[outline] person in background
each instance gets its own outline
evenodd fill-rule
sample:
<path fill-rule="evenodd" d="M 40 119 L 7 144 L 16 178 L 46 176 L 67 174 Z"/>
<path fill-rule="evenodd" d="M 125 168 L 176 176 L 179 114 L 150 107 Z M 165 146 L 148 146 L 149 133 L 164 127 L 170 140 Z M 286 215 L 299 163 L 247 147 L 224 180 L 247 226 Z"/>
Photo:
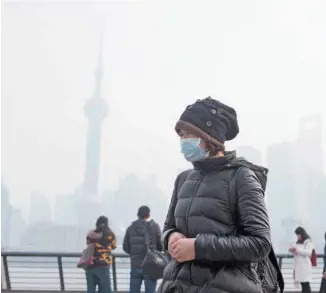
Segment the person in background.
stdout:
<path fill-rule="evenodd" d="M 305 229 L 301 227 L 297 227 L 295 231 L 296 237 L 297 235 L 297 240 L 296 245 L 292 246 L 288 251 L 293 254 L 294 258 L 294 267 L 293 276 L 295 284 L 301 284 L 302 293 L 311 293 L 310 283 L 312 276 L 312 268 L 311 257 L 313 249 L 313 245 L 309 235 L 308 234 Z"/>
<path fill-rule="evenodd" d="M 320 291 L 320 293 L 326 293 L 326 231 L 324 235 L 325 240 L 324 253 L 324 261 L 323 272 L 321 284 Z"/>
<path fill-rule="evenodd" d="M 324 237 L 325 241 L 324 252 L 324 263 L 323 274 L 325 280 L 326 278 L 326 233 L 325 231 Z"/>
<path fill-rule="evenodd" d="M 96 226 L 95 230 L 90 231 L 87 236 L 87 244 L 93 243 L 95 244 L 94 257 L 94 264 L 86 269 L 87 293 L 95 293 L 97 285 L 100 293 L 111 293 L 111 285 L 110 270 L 110 266 L 112 262 L 112 257 L 111 253 L 116 247 L 116 239 L 115 235 L 110 228 L 108 222 L 108 218 L 104 216 L 100 216 L 96 222 Z"/>
<path fill-rule="evenodd" d="M 146 293 L 154 293 L 156 289 L 157 281 L 151 279 L 142 272 L 141 265 L 147 252 L 147 247 L 145 237 L 146 230 L 149 237 L 150 243 L 150 247 L 157 250 L 162 250 L 162 246 L 160 241 L 161 235 L 161 231 L 159 225 L 152 219 L 151 219 L 149 207 L 145 206 L 141 206 L 138 210 L 137 217 L 138 215 L 138 219 L 131 224 L 128 228 L 125 235 L 123 243 L 123 249 L 126 253 L 130 255 L 131 261 L 130 288 L 130 293 L 140 293 L 142 283 L 144 279 Z"/>

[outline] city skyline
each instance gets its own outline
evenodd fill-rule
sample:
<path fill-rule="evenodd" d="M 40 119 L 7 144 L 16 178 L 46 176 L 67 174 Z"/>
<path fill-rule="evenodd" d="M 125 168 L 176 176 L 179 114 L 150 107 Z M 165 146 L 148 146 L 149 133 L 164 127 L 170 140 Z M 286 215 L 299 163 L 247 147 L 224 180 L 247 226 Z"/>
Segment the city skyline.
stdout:
<path fill-rule="evenodd" d="M 254 155 L 248 158 L 254 158 L 252 162 L 269 168 L 267 164 L 268 151 L 268 147 L 272 145 L 279 144 L 287 144 L 291 145 L 293 141 L 289 140 L 284 140 L 282 141 L 275 142 L 269 145 L 264 149 L 260 149 L 254 146 L 248 145 L 239 145 L 238 148 L 234 142 L 230 143 L 236 147 L 227 150 L 236 150 L 238 155 L 242 156 L 242 150 L 249 150 L 259 152 Z M 79 189 L 82 194 L 83 192 L 83 181 L 81 180 L 80 182 L 76 182 L 75 188 L 71 190 L 61 190 L 58 194 L 70 193 L 75 191 Z M 40 189 L 38 189 L 36 185 L 32 190 L 26 192 L 30 194 L 34 192 L 45 193 Z M 308 117 L 302 117 L 299 121 L 307 119 L 307 118 L 316 117 L 321 120 L 322 116 L 316 115 L 312 115 L 314 116 L 309 115 Z M 105 186 L 105 184 L 102 189 L 98 192 L 102 193 L 108 189 L 113 189 L 109 185 Z M 23 214 L 24 218 L 28 217 L 28 212 L 25 204 L 25 208 Z M 55 205 L 55 197 L 53 201 L 50 198 L 50 203 L 52 210 Z M 182 170 L 186 168 L 191 167 L 186 163 L 178 170 Z M 326 174 L 326 164 L 323 164 L 322 169 L 323 174 Z M 8 188 L 10 187 L 5 181 L 5 174 L 2 174 L 2 179 L 5 183 Z M 159 173 L 149 174 L 145 179 L 153 175 L 160 177 Z M 126 174 L 121 178 L 127 177 L 132 171 Z M 17 208 L 23 208 L 19 205 L 13 205 Z M 259 155 L 259 162 L 254 159 Z M 175 177 L 177 174 L 177 165 L 175 169 Z M 167 192 L 166 195 L 168 197 L 171 195 Z M 320 149 L 322 150 L 324 149 L 323 144 Z M 322 123 L 323 130 L 325 128 Z M 182 158 L 181 154 L 180 156 L 181 160 Z M 323 157 L 325 158 L 325 154 Z M 86 174 L 86 167 L 85 172 Z M 300 123 L 297 124 L 300 125 Z"/>
<path fill-rule="evenodd" d="M 204 8 L 198 3 L 189 3 L 185 12 L 182 6 L 175 6 L 167 2 L 119 3 L 115 1 L 76 4 L 71 2 L 26 2 L 6 1 L 3 5 L 2 60 L 2 180 L 6 196 L 3 202 L 10 219 L 5 224 L 4 229 L 17 228 L 8 241 L 15 243 L 22 241 L 33 246 L 35 242 L 28 233 L 34 230 L 41 235 L 44 227 L 37 228 L 38 220 L 56 222 L 46 227 L 63 238 L 70 233 L 83 240 L 83 230 L 99 212 L 114 214 L 112 222 L 119 231 L 134 217 L 133 211 L 142 200 L 152 206 L 161 222 L 178 172 L 190 166 L 181 155 L 179 141 L 174 127 L 185 107 L 200 98 L 211 96 L 236 109 L 241 131 L 236 139 L 226 144 L 226 150 L 239 149 L 239 154 L 269 168 L 268 201 L 273 226 L 287 234 L 295 223 L 309 221 L 309 216 L 297 217 L 305 211 L 319 213 L 322 200 L 317 198 L 325 192 L 326 150 L 326 86 L 326 54 L 326 20 L 321 12 L 324 7 L 323 2 L 306 3 L 291 0 L 285 4 L 281 1 L 249 3 L 238 1 L 236 5 L 223 1 L 214 1 Z M 123 200 L 131 203 L 126 208 L 129 214 L 123 217 L 114 210 L 114 205 L 123 207 Z M 88 220 L 84 215 L 88 207 L 92 212 Z M 309 225 L 316 227 L 317 213 Z M 310 117 L 318 117 L 314 126 Z M 283 207 L 276 204 L 280 200 L 284 203 Z"/>
<path fill-rule="evenodd" d="M 146 180 L 142 180 L 135 174 L 131 173 L 120 181 L 118 189 L 107 189 L 100 192 L 95 197 L 91 193 L 87 199 L 82 188 L 72 193 L 57 195 L 54 208 L 50 206 L 49 199 L 43 194 L 36 190 L 31 193 L 30 198 L 29 220 L 23 224 L 22 211 L 10 204 L 10 192 L 2 179 L 2 193 L 6 196 L 2 197 L 3 231 L 9 235 L 13 227 L 19 226 L 19 231 L 15 228 L 14 238 L 10 237 L 5 243 L 16 243 L 19 247 L 23 244 L 24 249 L 38 249 L 45 250 L 51 247 L 71 250 L 71 251 L 80 250 L 83 246 L 84 235 L 93 224 L 94 220 L 101 214 L 105 214 L 110 218 L 110 222 L 120 240 L 127 226 L 135 217 L 135 211 L 139 205 L 146 204 L 150 206 L 156 219 L 162 226 L 169 201 L 169 196 L 157 186 L 156 173 Z M 277 251 L 282 252 L 291 244 L 292 238 L 288 235 L 298 225 L 304 225 L 316 239 L 323 233 L 321 229 L 317 228 L 326 200 L 320 196 L 326 192 L 326 176 L 317 160 L 306 160 L 302 156 L 302 152 L 307 148 L 316 150 L 313 155 L 318 159 L 324 156 L 323 148 L 319 145 L 309 145 L 313 141 L 322 142 L 323 129 L 320 117 L 302 117 L 297 137 L 292 141 L 284 141 L 269 145 L 266 151 L 267 164 L 263 163 L 263 153 L 252 146 L 239 146 L 239 154 L 255 164 L 267 166 L 269 170 L 266 195 L 272 231 L 274 247 Z M 43 241 L 44 233 L 57 234 L 56 238 L 61 240 L 57 243 Z M 323 240 L 319 240 L 315 240 L 316 248 L 321 249 Z M 125 210 L 122 218 L 119 210 Z M 303 137 L 309 138 L 306 145 Z M 309 127 L 305 125 L 308 120 Z"/>

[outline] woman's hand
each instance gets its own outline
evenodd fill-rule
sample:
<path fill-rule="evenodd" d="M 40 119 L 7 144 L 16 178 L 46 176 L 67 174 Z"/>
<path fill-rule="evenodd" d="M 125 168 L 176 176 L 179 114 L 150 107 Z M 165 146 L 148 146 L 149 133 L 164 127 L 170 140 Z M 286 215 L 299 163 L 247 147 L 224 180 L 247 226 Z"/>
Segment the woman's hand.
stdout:
<path fill-rule="evenodd" d="M 297 251 L 296 247 L 291 247 L 289 250 L 290 253 L 295 254 L 297 253 Z"/>
<path fill-rule="evenodd" d="M 178 232 L 174 232 L 169 236 L 168 245 L 168 251 L 171 255 L 172 257 L 172 245 L 179 240 L 184 238 L 186 237 L 182 234 Z"/>
<path fill-rule="evenodd" d="M 172 243 L 172 252 L 171 254 L 172 258 L 173 258 L 179 262 L 191 261 L 191 260 L 195 259 L 195 238 L 185 238 L 177 240 L 173 245 Z"/>

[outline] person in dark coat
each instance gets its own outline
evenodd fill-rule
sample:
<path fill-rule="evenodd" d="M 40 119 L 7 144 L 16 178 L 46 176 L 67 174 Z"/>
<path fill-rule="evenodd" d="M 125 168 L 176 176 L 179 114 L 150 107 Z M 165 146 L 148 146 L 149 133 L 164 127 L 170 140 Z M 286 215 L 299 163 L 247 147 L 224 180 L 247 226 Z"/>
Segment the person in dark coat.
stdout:
<path fill-rule="evenodd" d="M 266 258 L 271 250 L 271 237 L 269 221 L 264 200 L 264 190 L 254 171 L 250 168 L 245 160 L 237 158 L 235 152 L 226 152 L 224 143 L 235 138 L 239 132 L 236 110 L 209 97 L 188 106 L 177 123 L 175 128 L 181 142 L 181 151 L 186 159 L 193 164 L 193 169 L 183 172 L 177 177 L 163 231 L 162 240 L 164 247 L 170 254 L 172 259 L 164 270 L 163 280 L 158 290 L 159 293 L 168 293 L 172 292 L 185 293 L 224 293 L 229 292 L 258 293 L 263 292 L 261 279 L 256 269 L 256 264 Z M 251 165 L 256 168 L 267 174 L 267 169 Z"/>
<path fill-rule="evenodd" d="M 130 291 L 130 293 L 139 293 L 141 289 L 142 282 L 144 281 L 145 285 L 145 289 L 146 293 L 154 293 L 156 289 L 157 281 L 151 279 L 142 271 L 141 266 L 147 252 L 146 236 L 146 232 L 149 238 L 150 247 L 154 249 L 162 251 L 161 238 L 161 231 L 159 226 L 150 216 L 150 211 L 149 207 L 145 206 L 141 206 L 138 211 L 137 215 L 138 219 L 131 224 L 128 228 L 125 235 L 123 243 L 123 249 L 126 253 L 130 255 L 131 261 Z"/>

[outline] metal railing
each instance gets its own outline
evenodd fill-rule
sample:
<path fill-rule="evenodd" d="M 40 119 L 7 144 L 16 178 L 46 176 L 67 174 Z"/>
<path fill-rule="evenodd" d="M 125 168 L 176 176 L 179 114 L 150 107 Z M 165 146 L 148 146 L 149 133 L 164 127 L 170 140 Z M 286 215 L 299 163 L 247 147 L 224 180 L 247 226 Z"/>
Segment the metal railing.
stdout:
<path fill-rule="evenodd" d="M 48 253 L 1 251 L 2 261 L 2 290 L 11 291 L 85 291 L 86 287 L 85 274 L 83 270 L 76 267 L 78 261 L 81 253 L 60 253 L 54 252 Z M 130 264 L 128 255 L 121 253 L 114 253 L 112 266 L 110 271 L 112 288 L 114 292 L 125 292 L 129 291 Z M 286 285 L 286 291 L 299 291 L 294 287 L 292 279 L 293 270 L 292 255 L 277 255 L 280 266 L 282 270 Z M 318 263 L 317 267 L 313 269 L 313 275 L 311 285 L 313 291 L 318 293 L 321 280 L 323 264 L 323 256 L 318 254 Z"/>

